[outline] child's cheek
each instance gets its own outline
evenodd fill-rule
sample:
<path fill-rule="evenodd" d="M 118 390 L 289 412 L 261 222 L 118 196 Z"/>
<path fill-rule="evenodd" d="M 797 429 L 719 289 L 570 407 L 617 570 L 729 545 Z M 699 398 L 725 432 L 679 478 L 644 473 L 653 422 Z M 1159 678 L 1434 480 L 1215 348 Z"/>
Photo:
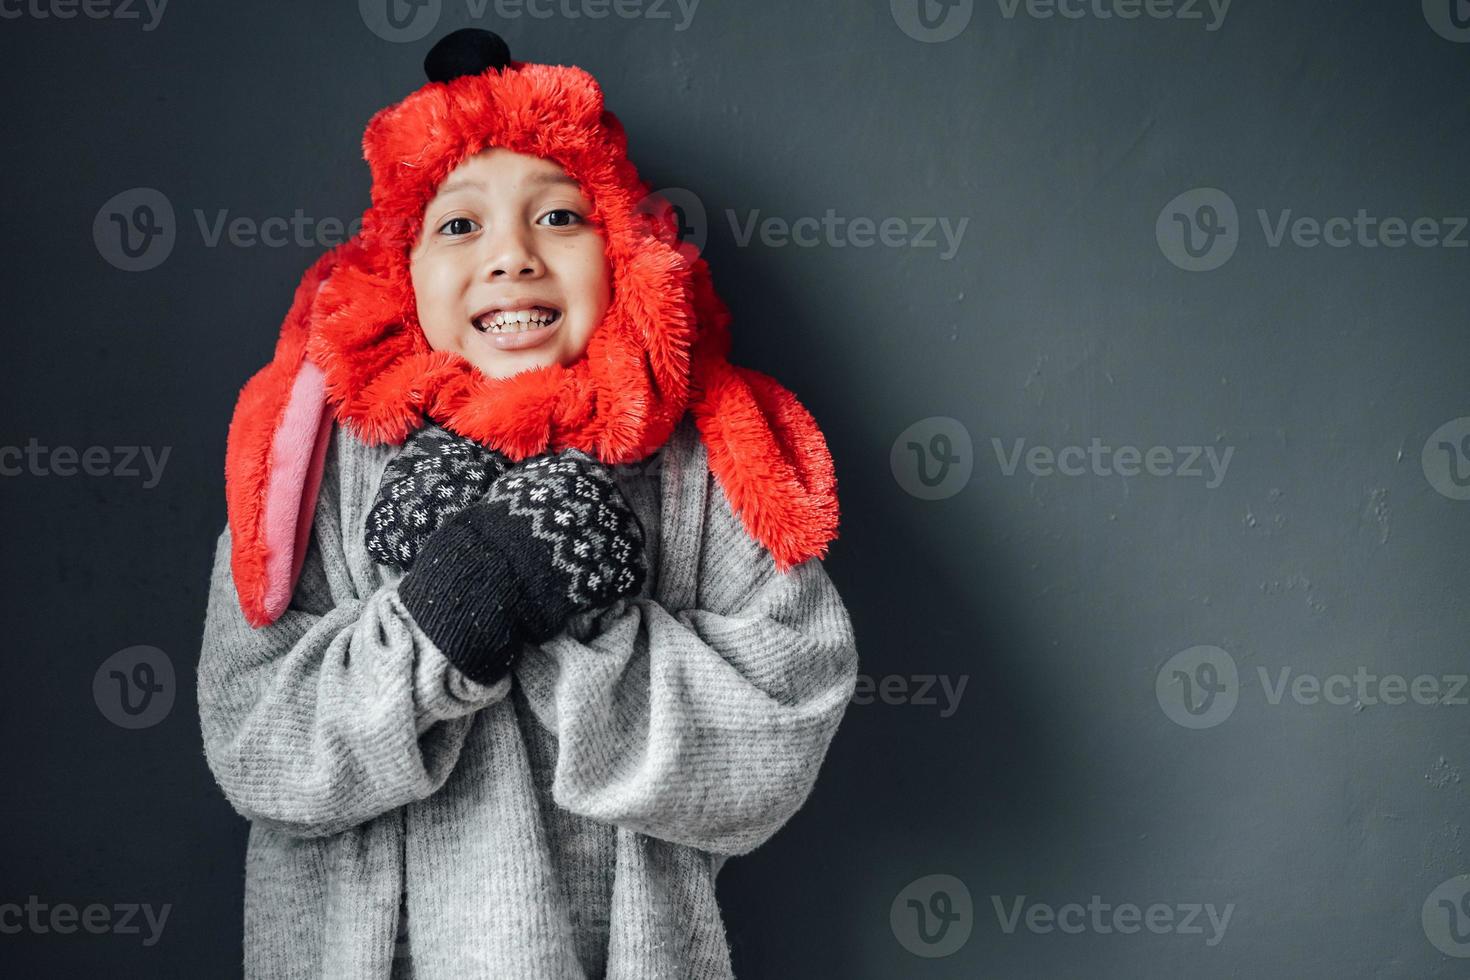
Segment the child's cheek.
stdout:
<path fill-rule="evenodd" d="M 437 262 L 430 258 L 414 260 L 411 266 L 411 277 L 416 313 L 423 332 L 431 347 L 440 350 L 453 348 L 455 339 L 455 313 L 452 289 L 453 277 L 443 262 Z"/>

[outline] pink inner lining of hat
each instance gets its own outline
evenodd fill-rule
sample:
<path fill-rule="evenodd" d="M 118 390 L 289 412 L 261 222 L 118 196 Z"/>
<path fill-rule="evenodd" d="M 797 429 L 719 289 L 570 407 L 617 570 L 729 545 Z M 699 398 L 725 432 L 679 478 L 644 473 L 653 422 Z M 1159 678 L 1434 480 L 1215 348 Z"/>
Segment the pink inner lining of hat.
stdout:
<path fill-rule="evenodd" d="M 273 622 L 286 608 L 302 568 L 330 432 L 329 409 L 325 396 L 325 375 L 311 360 L 304 360 L 295 380 L 281 423 L 272 441 L 270 466 L 265 505 L 264 536 L 266 552 L 265 614 Z"/>

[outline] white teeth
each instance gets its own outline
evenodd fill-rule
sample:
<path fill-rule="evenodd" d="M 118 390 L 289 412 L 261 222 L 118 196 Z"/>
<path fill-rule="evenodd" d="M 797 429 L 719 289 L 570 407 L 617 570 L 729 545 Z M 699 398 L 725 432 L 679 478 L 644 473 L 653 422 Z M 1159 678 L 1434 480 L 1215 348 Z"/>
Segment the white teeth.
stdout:
<path fill-rule="evenodd" d="M 544 326 L 553 321 L 558 313 L 536 309 L 524 309 L 516 311 L 500 311 L 490 316 L 481 318 L 475 324 L 482 330 L 498 333 L 518 333 Z"/>

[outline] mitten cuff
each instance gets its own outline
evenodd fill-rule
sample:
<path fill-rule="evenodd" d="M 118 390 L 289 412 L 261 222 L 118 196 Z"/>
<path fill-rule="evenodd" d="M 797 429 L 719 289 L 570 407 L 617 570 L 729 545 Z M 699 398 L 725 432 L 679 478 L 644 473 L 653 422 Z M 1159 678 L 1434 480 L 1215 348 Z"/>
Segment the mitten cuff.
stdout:
<path fill-rule="evenodd" d="M 426 541 L 414 565 L 398 584 L 399 597 L 418 625 L 442 653 L 471 680 L 487 685 L 495 683 L 510 670 L 526 637 L 520 618 L 525 605 L 516 573 L 505 556 L 475 518 L 480 508 L 472 506 L 441 526 Z"/>

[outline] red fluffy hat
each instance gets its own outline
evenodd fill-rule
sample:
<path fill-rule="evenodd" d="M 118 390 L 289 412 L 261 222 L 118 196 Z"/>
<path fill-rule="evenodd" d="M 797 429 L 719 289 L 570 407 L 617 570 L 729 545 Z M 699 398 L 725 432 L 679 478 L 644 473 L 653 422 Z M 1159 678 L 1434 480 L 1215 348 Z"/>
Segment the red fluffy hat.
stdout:
<path fill-rule="evenodd" d="M 333 418 L 366 444 L 399 443 L 429 420 L 518 460 L 575 446 L 612 465 L 641 461 L 662 446 L 686 411 L 692 411 L 713 473 L 751 536 L 770 552 L 782 573 L 810 557 L 823 557 L 839 525 L 834 468 L 824 435 L 794 395 L 765 374 L 728 363 L 730 313 L 714 292 L 706 262 L 679 241 L 674 211 L 641 182 L 626 153 L 626 135 L 594 78 L 581 68 L 511 61 L 505 41 L 487 31 L 466 28 L 439 41 L 424 62 L 429 83 L 371 118 L 362 143 L 372 176 L 371 202 L 357 235 L 322 256 L 303 274 L 271 360 L 242 387 L 226 441 L 226 483 L 234 581 L 246 619 L 256 627 L 273 622 L 286 607 L 300 574 Z M 492 379 L 458 354 L 432 350 L 418 323 L 408 261 L 426 206 L 445 177 L 465 159 L 492 146 L 553 160 L 578 182 L 594 209 L 588 219 L 603 235 L 613 281 L 612 302 L 579 359 Z"/>

